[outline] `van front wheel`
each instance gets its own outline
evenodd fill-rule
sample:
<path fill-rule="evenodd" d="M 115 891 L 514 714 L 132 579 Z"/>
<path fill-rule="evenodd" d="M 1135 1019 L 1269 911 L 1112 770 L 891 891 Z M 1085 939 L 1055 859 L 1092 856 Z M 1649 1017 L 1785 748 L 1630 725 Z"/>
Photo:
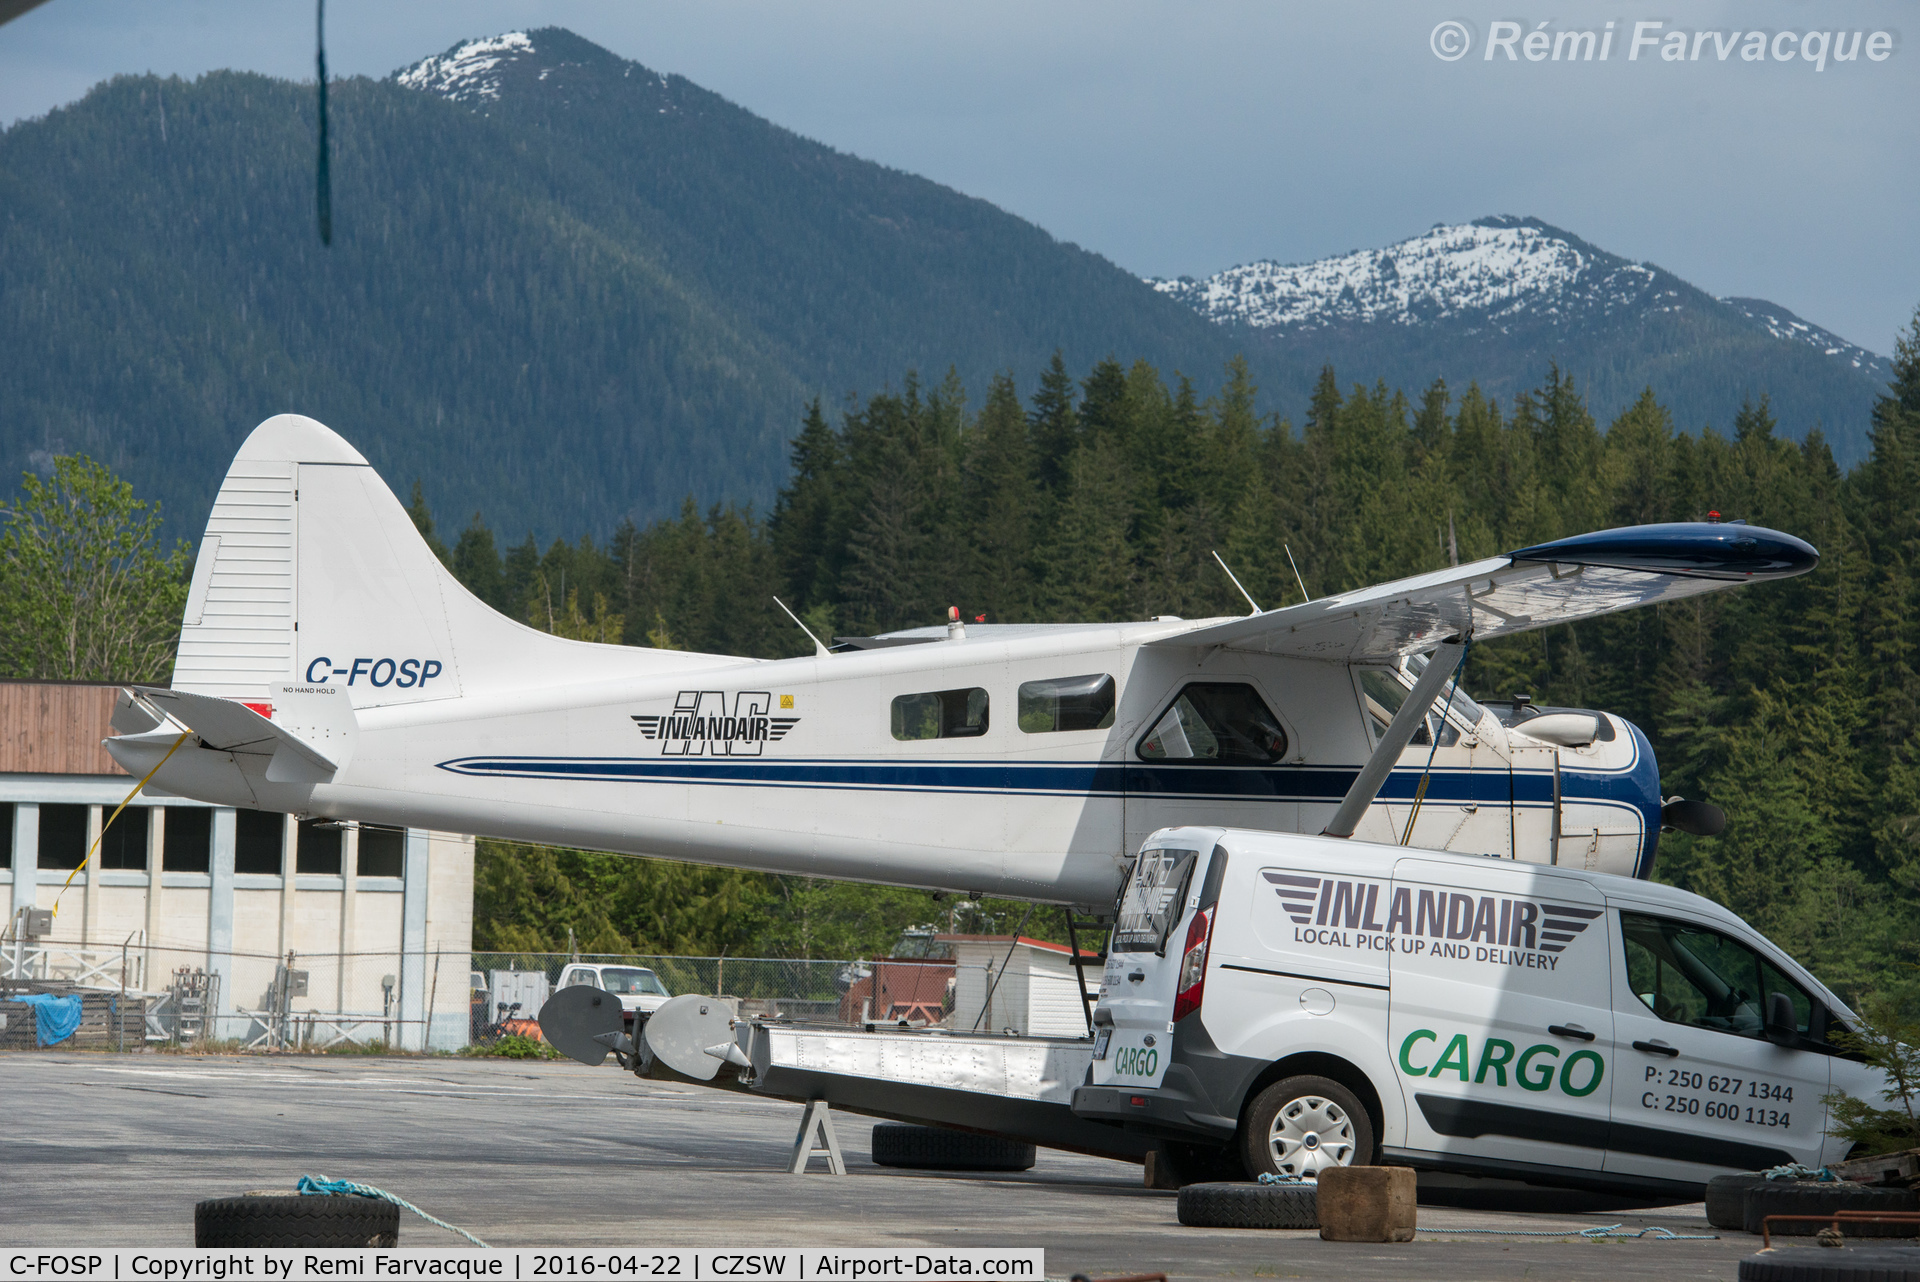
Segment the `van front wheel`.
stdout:
<path fill-rule="evenodd" d="M 1310 1175 L 1329 1167 L 1373 1163 L 1375 1139 L 1369 1115 L 1354 1094 L 1335 1080 L 1304 1074 L 1284 1079 L 1262 1090 L 1248 1107 L 1242 1127 L 1241 1146 L 1244 1163 L 1251 1174 Z"/>

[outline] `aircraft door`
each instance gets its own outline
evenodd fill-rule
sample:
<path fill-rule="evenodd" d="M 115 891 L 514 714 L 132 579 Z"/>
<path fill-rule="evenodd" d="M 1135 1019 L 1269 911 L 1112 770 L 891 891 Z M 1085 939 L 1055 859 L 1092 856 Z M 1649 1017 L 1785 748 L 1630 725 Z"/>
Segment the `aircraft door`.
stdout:
<path fill-rule="evenodd" d="M 1417 730 L 1356 836 L 1364 839 L 1435 849 L 1503 856 L 1511 851 L 1507 829 L 1508 773 L 1506 762 L 1472 729 L 1478 706 L 1456 693 L 1451 708 L 1444 690 L 1422 727 Z M 1391 669 L 1363 667 L 1353 670 L 1371 745 L 1375 745 L 1410 692 L 1409 676 Z"/>
<path fill-rule="evenodd" d="M 1392 938 L 1389 1047 L 1406 1101 L 1407 1149 L 1582 1170 L 1602 1168 L 1610 1115 L 1610 1068 L 1617 1057 L 1607 965 L 1610 951 L 1603 899 L 1588 883 L 1494 865 L 1464 868 L 1405 858 L 1396 867 L 1386 925 Z"/>
<path fill-rule="evenodd" d="M 1622 1050 L 1612 1088 L 1613 1124 L 1606 1171 L 1702 1182 L 1727 1169 L 1752 1170 L 1792 1162 L 1820 1164 L 1832 1060 L 1822 1052 L 1777 1044 L 1769 1038 L 1768 1006 L 1784 1003 L 1791 1029 L 1773 1030 L 1783 1042 L 1808 1038 L 1817 1003 L 1754 947 L 1726 933 L 1691 921 L 1622 906 L 1618 915 L 1622 958 L 1614 963 L 1613 1010 Z"/>
<path fill-rule="evenodd" d="M 1509 740 L 1512 854 L 1517 860 L 1553 866 L 1559 864 L 1560 787 L 1558 749 L 1548 745 L 1519 744 Z"/>

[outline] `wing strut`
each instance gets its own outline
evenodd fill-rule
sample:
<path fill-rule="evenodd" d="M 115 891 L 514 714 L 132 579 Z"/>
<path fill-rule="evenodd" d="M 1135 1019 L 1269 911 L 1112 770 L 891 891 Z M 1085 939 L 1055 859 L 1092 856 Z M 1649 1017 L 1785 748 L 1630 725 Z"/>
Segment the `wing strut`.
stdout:
<path fill-rule="evenodd" d="M 1466 638 L 1457 636 L 1440 644 L 1407 698 L 1381 736 L 1379 744 L 1351 786 L 1322 835 L 1346 838 L 1351 836 L 1446 683 L 1453 676 L 1466 650 Z"/>

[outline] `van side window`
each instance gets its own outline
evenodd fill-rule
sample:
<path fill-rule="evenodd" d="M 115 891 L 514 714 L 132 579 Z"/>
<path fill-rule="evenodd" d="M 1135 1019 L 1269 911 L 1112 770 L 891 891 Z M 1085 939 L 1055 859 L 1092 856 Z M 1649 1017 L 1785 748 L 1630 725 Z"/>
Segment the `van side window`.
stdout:
<path fill-rule="evenodd" d="M 1251 685 L 1239 683 L 1194 683 L 1186 685 L 1136 749 L 1142 760 L 1192 764 L 1269 765 L 1283 760 L 1289 744 L 1283 727 Z"/>
<path fill-rule="evenodd" d="M 987 733 L 989 701 L 987 692 L 979 687 L 899 696 L 891 702 L 891 733 L 896 740 L 907 741 L 942 738 L 976 737 Z"/>
<path fill-rule="evenodd" d="M 1115 683 L 1108 674 L 1091 674 L 1022 683 L 1018 689 L 1017 719 L 1019 727 L 1026 734 L 1111 728 L 1114 723 L 1115 705 Z"/>
<path fill-rule="evenodd" d="M 1775 966 L 1746 945 L 1710 929 L 1680 921 L 1627 912 L 1621 913 L 1629 986 L 1638 999 L 1664 1021 L 1756 1038 L 1763 1036 L 1767 996 L 1775 992 L 1786 994 L 1792 1002 L 1798 1031 L 1804 1036 L 1811 1033 L 1815 1006 L 1811 998 Z"/>
<path fill-rule="evenodd" d="M 1141 852 L 1121 896 L 1110 946 L 1110 952 L 1154 952 L 1164 955 L 1169 934 L 1183 915 L 1187 888 L 1199 851 L 1184 849 L 1146 849 Z"/>

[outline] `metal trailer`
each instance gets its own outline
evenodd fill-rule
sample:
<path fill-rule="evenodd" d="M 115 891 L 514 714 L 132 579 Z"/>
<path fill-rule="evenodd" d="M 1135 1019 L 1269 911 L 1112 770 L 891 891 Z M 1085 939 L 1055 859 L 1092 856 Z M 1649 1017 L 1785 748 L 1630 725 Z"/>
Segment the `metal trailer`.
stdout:
<path fill-rule="evenodd" d="M 681 1081 L 803 1103 L 823 1101 L 838 1111 L 986 1134 L 1091 1155 L 1141 1163 L 1158 1142 L 1115 1125 L 1076 1117 L 1071 1108 L 1072 1093 L 1089 1080 L 1094 1044 L 1090 1038 L 1030 1037 L 868 1025 L 861 1028 L 811 1026 L 780 1020 L 736 1018 L 725 1002 L 696 996 L 675 997 L 654 1014 L 636 1044 L 620 1030 L 618 1003 L 596 1002 L 590 989 L 560 989 L 541 1013 L 542 1030 L 557 1049 L 587 1063 L 601 1063 L 610 1051 L 640 1077 Z"/>

